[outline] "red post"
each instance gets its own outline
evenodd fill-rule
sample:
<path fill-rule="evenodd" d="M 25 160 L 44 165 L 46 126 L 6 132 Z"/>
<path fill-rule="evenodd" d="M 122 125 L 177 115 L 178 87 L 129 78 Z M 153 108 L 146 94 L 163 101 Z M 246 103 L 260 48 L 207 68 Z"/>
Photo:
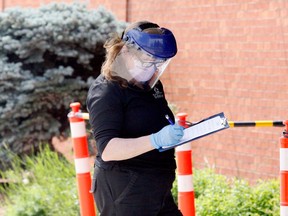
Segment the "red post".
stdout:
<path fill-rule="evenodd" d="M 74 157 L 76 173 L 77 177 L 78 191 L 80 206 L 80 210 L 81 216 L 96 216 L 94 202 L 92 194 L 89 191 L 91 187 L 90 163 L 87 138 L 84 118 L 75 117 L 75 113 L 78 113 L 80 109 L 80 103 L 76 102 L 70 104 L 72 111 L 68 115 L 69 120 L 70 124 L 71 134 L 74 151 Z"/>
<path fill-rule="evenodd" d="M 283 135 L 280 139 L 280 215 L 283 216 L 288 216 L 288 120 L 287 120 L 283 122 L 285 125 L 285 129 L 283 133 Z"/>
<path fill-rule="evenodd" d="M 191 143 L 189 143 L 176 147 L 176 158 L 177 162 L 178 180 L 178 206 L 183 215 L 184 216 L 195 216 L 195 198 L 193 184 L 192 158 L 192 154 Z M 179 125 L 184 126 L 182 127 L 187 127 L 186 122 L 187 113 L 178 113 L 177 116 Z"/>

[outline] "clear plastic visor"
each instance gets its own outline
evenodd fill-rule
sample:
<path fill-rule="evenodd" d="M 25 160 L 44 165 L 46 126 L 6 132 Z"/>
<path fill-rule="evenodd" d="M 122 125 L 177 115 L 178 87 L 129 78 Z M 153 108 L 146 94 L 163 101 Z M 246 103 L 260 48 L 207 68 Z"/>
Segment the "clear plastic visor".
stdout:
<path fill-rule="evenodd" d="M 152 89 L 157 82 L 164 71 L 170 62 L 171 58 L 167 59 L 157 58 L 153 57 L 143 50 L 137 49 L 133 46 L 124 45 L 112 64 L 112 75 L 120 77 L 126 80 L 129 84 L 134 85 L 144 90 L 148 90 Z"/>

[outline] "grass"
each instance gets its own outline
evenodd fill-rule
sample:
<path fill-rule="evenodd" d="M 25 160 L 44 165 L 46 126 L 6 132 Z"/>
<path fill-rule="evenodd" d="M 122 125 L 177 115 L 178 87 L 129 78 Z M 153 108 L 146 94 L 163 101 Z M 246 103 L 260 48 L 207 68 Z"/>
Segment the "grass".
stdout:
<path fill-rule="evenodd" d="M 48 147 L 44 147 L 37 156 L 31 158 L 27 157 L 23 160 L 19 157 L 15 157 L 12 169 L 3 173 L 2 176 L 12 182 L 5 186 L 0 187 L 0 191 L 5 197 L 5 214 L 8 216 L 53 216 L 64 216 L 79 215 L 79 207 L 74 166 L 64 158 L 60 156 L 55 152 L 51 151 Z"/>

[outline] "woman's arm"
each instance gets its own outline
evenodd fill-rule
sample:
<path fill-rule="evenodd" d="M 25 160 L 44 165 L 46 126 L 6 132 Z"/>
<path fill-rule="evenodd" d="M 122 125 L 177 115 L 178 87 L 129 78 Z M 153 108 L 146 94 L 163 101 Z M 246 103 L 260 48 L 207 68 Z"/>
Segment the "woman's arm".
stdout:
<path fill-rule="evenodd" d="M 139 155 L 147 152 L 151 150 L 155 149 L 151 144 L 150 140 L 149 135 L 137 138 L 114 138 L 109 141 L 102 154 L 102 158 L 104 161 L 108 161 L 117 160 L 115 161 L 121 160 L 125 160 Z"/>
<path fill-rule="evenodd" d="M 104 161 L 117 160 L 122 160 L 129 159 L 154 149 L 159 149 L 165 146 L 172 146 L 176 145 L 183 136 L 184 132 L 183 131 L 183 127 L 177 124 L 169 125 L 164 127 L 159 131 L 150 135 L 137 138 L 113 138 L 109 141 L 104 150 L 102 154 L 102 158 Z"/>

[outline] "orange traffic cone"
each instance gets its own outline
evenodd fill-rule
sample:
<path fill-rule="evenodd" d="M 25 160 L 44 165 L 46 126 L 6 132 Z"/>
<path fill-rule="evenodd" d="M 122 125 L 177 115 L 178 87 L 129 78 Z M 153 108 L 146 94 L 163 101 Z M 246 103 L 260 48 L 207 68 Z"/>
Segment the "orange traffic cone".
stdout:
<path fill-rule="evenodd" d="M 288 121 L 287 119 L 284 123 L 285 125 L 285 129 L 283 133 L 283 135 L 280 139 L 280 215 L 283 216 L 288 216 Z"/>
<path fill-rule="evenodd" d="M 191 143 L 188 143 L 183 145 L 176 147 L 176 155 L 178 176 L 178 206 L 183 215 L 184 216 L 195 216 L 195 198 L 193 184 L 192 158 L 192 154 Z M 187 113 L 178 113 L 177 116 L 179 125 L 184 126 L 182 127 L 187 127 L 186 122 Z"/>
<path fill-rule="evenodd" d="M 94 202 L 92 194 L 89 192 L 91 187 L 91 182 L 90 168 L 89 155 L 87 138 L 86 131 L 85 122 L 83 118 L 78 118 L 75 114 L 79 112 L 80 108 L 80 103 L 77 102 L 69 104 L 72 109 L 72 112 L 69 113 L 68 116 L 70 123 L 71 134 L 74 151 L 75 165 L 76 173 L 77 177 L 78 191 L 80 206 L 80 210 L 81 216 L 96 216 Z"/>

